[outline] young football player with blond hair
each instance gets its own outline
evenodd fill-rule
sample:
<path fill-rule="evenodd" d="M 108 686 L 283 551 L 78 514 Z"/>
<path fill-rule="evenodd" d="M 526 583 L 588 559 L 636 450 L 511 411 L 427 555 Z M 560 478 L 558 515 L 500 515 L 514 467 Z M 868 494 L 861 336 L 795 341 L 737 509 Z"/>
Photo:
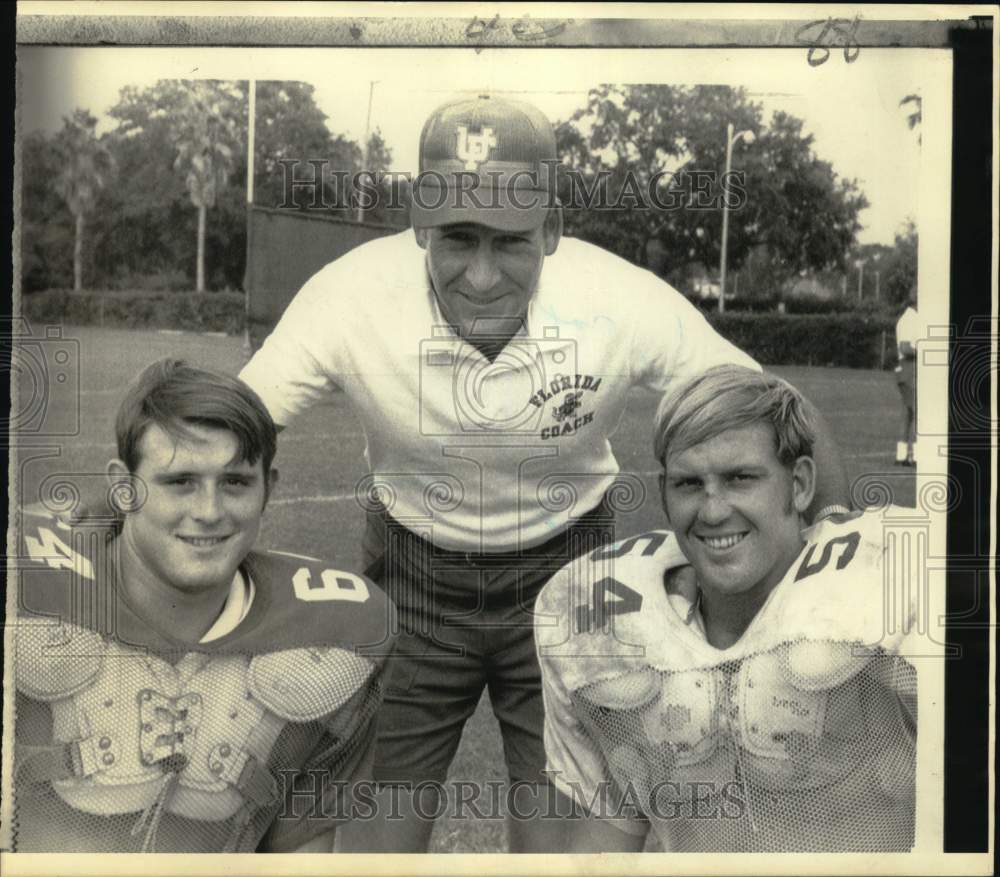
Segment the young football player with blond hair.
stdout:
<path fill-rule="evenodd" d="M 904 635 L 914 622 L 914 589 L 902 578 L 886 546 L 882 512 L 833 511 L 805 531 L 803 517 L 815 490 L 814 427 L 798 392 L 778 377 L 737 366 L 718 366 L 695 378 L 660 405 L 654 442 L 669 530 L 650 532 L 601 548 L 570 564 L 544 588 L 536 606 L 536 637 L 543 674 L 547 766 L 558 789 L 588 812 L 572 824 L 570 846 L 575 851 L 641 850 L 650 830 L 663 849 L 680 851 L 906 851 L 913 845 L 917 674 L 900 655 Z"/>

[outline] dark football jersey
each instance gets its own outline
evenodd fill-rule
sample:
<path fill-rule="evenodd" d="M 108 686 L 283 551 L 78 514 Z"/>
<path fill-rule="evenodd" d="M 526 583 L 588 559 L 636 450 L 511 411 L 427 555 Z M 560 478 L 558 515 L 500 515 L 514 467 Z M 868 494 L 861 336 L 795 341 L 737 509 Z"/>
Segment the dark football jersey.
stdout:
<path fill-rule="evenodd" d="M 361 576 L 327 567 L 319 560 L 275 553 L 250 553 L 241 568 L 256 592 L 246 617 L 231 632 L 207 643 L 186 643 L 172 636 L 169 618 L 143 618 L 115 585 L 115 532 L 99 528 L 70 528 L 48 515 L 26 512 L 21 527 L 21 549 L 11 571 L 18 590 L 18 609 L 7 639 L 13 649 L 16 692 L 10 847 L 17 852 L 213 852 L 293 849 L 348 817 L 352 782 L 365 776 L 371 755 L 384 666 L 393 644 L 394 609 L 381 590 Z"/>

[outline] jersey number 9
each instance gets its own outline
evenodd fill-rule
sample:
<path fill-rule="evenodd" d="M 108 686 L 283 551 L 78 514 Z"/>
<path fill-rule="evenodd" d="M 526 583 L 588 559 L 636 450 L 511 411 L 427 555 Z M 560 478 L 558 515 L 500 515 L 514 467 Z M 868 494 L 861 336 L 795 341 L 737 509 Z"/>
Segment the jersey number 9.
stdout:
<path fill-rule="evenodd" d="M 295 596 L 302 601 L 311 602 L 337 600 L 361 603 L 366 602 L 370 596 L 365 580 L 350 573 L 328 569 L 324 570 L 317 581 L 308 568 L 302 567 L 294 575 L 292 579 Z"/>

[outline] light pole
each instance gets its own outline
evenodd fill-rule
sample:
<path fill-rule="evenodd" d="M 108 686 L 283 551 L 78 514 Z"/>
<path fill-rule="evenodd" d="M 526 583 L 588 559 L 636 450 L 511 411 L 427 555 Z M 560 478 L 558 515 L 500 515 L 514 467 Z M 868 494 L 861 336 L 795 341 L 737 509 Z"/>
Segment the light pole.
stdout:
<path fill-rule="evenodd" d="M 363 145 L 362 174 L 368 170 L 367 166 L 369 155 L 370 124 L 374 87 L 377 81 L 371 81 L 369 95 L 365 127 L 364 141 Z M 359 200 L 357 208 L 356 221 L 361 222 L 364 218 L 364 209 Z"/>
<path fill-rule="evenodd" d="M 719 299 L 718 308 L 720 313 L 724 312 L 724 301 L 726 282 L 728 223 L 728 202 L 723 196 L 723 210 L 720 267 Z M 755 136 L 753 132 L 748 130 L 741 131 L 734 135 L 734 125 L 730 122 L 727 126 L 727 138 L 724 180 L 728 180 L 728 175 L 731 171 L 732 150 L 735 143 L 742 138 L 748 145 L 753 143 Z"/>
<path fill-rule="evenodd" d="M 247 151 L 246 200 L 246 241 L 244 287 L 244 329 L 242 351 L 248 360 L 253 352 L 249 327 L 251 312 L 251 297 L 254 284 L 252 275 L 253 233 L 254 175 L 256 96 L 256 79 L 249 79 L 248 84 L 248 128 Z"/>
<path fill-rule="evenodd" d="M 865 262 L 863 259 L 859 259 L 855 262 L 855 266 L 859 269 L 858 282 L 858 301 L 861 302 L 862 298 L 863 271 Z"/>

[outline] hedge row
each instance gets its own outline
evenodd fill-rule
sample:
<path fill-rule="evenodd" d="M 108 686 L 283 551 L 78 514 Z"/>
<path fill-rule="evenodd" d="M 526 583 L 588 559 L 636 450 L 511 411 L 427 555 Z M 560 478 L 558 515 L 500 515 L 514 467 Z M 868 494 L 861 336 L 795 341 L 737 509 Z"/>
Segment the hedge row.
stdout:
<path fill-rule="evenodd" d="M 245 304 L 243 293 L 192 293 L 170 292 L 151 293 L 147 291 L 127 292 L 69 292 L 62 289 L 22 295 L 22 313 L 29 321 L 48 322 L 62 322 L 78 325 L 96 325 L 119 328 L 168 329 L 192 331 L 213 331 L 239 335 L 244 325 Z"/>
<path fill-rule="evenodd" d="M 793 297 L 761 296 L 763 297 L 726 299 L 726 312 L 735 313 L 776 313 L 783 307 L 786 314 L 833 314 L 837 313 L 867 315 L 892 314 L 894 309 L 886 303 L 869 300 L 859 303 L 855 300 L 840 298 L 825 299 L 812 296 L 803 296 Z M 691 298 L 692 303 L 706 314 L 719 311 L 717 299 Z"/>
<path fill-rule="evenodd" d="M 727 313 L 712 313 L 705 316 L 717 331 L 764 365 L 816 365 L 876 369 L 894 365 L 894 326 L 890 320 L 867 315 L 811 315 Z M 250 336 L 254 349 L 259 348 L 271 330 L 270 326 L 258 323 L 250 323 Z"/>
<path fill-rule="evenodd" d="M 706 318 L 720 333 L 762 363 L 773 365 L 823 365 L 868 368 L 884 367 L 892 360 L 893 326 L 891 319 L 873 313 L 815 314 L 706 312 Z M 190 331 L 219 331 L 237 335 L 244 329 L 244 296 L 240 293 L 82 293 L 55 290 L 22 296 L 22 312 L 29 321 L 130 328 L 176 329 Z M 270 326 L 252 322 L 249 328 L 252 342 L 256 350 L 270 331 Z"/>
<path fill-rule="evenodd" d="M 853 314 L 832 314 L 828 315 L 717 313 L 705 315 L 718 332 L 764 365 L 816 365 L 861 368 L 885 368 L 893 361 L 894 328 L 891 320 L 873 315 Z"/>

